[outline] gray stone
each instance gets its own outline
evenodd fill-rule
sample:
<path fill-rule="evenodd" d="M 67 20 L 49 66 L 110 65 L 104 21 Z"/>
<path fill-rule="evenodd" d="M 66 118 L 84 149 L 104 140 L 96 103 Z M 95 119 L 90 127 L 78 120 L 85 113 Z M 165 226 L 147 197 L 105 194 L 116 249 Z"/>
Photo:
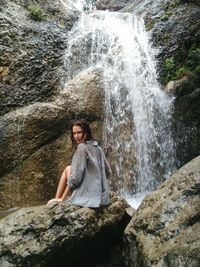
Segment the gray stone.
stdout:
<path fill-rule="evenodd" d="M 93 116 L 93 118 L 103 119 L 105 109 L 104 105 L 105 101 L 105 93 L 103 81 L 102 71 L 98 69 L 92 69 L 81 72 L 74 79 L 67 83 L 65 87 L 59 95 L 56 101 L 59 105 L 65 106 L 72 114 L 72 112 L 77 116 L 79 114 L 83 114 Z"/>
<path fill-rule="evenodd" d="M 111 203 L 106 207 L 99 209 L 82 208 L 78 206 L 68 205 L 64 203 L 59 204 L 53 203 L 49 206 L 43 206 L 24 208 L 18 210 L 2 219 L 0 225 L 0 266 L 13 266 L 17 267 L 34 266 L 34 267 L 45 266 L 93 266 L 98 263 L 101 263 L 108 259 L 115 246 L 120 243 L 122 232 L 130 219 L 125 210 L 128 206 L 125 200 L 112 193 L 111 196 Z"/>
<path fill-rule="evenodd" d="M 200 259 L 200 240 L 199 236 L 200 230 L 200 180 L 200 155 L 180 169 L 169 179 L 161 185 L 159 189 L 146 197 L 139 208 L 135 213 L 125 231 L 126 253 L 125 257 L 127 266 L 138 267 L 177 267 L 188 266 L 199 267 Z"/>
<path fill-rule="evenodd" d="M 117 11 L 123 8 L 128 5 L 132 2 L 134 1 L 132 0 L 122 0 L 124 1 L 116 0 L 97 0 L 95 3 L 96 8 L 99 10 L 104 10 Z"/>

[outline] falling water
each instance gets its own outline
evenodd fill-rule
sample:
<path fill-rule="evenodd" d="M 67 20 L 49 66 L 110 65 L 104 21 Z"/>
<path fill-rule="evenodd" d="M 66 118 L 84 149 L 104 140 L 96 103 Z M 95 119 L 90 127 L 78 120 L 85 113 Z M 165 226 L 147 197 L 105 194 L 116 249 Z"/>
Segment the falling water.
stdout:
<path fill-rule="evenodd" d="M 68 81 L 80 72 L 90 68 L 102 68 L 104 73 L 104 80 L 106 95 L 106 107 L 104 141 L 110 161 L 115 179 L 111 184 L 112 188 L 128 198 L 130 196 L 139 192 L 146 192 L 154 190 L 162 181 L 171 175 L 174 169 L 174 152 L 170 129 L 171 114 L 172 106 L 172 100 L 161 90 L 157 79 L 154 55 L 155 51 L 151 48 L 142 17 L 138 17 L 131 14 L 114 12 L 96 11 L 88 14 L 83 13 L 79 21 L 70 33 L 69 41 L 69 47 L 67 51 L 65 64 L 68 71 Z"/>

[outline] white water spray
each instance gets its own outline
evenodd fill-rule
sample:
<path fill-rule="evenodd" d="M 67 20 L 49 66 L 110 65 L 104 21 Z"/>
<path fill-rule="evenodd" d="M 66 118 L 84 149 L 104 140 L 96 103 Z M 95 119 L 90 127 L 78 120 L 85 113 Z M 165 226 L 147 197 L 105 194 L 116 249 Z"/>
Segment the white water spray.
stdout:
<path fill-rule="evenodd" d="M 95 11 L 91 14 L 83 14 L 81 18 L 74 28 L 69 38 L 70 39 L 69 48 L 66 54 L 66 67 L 68 71 L 68 81 L 80 72 L 88 68 L 102 68 L 104 73 L 104 81 L 106 93 L 106 111 L 104 141 L 110 157 L 114 180 L 111 187 L 123 195 L 127 197 L 134 193 L 152 191 L 158 186 L 160 182 L 170 176 L 174 169 L 174 154 L 173 143 L 170 131 L 170 125 L 172 101 L 160 88 L 157 79 L 154 52 L 149 43 L 147 34 L 144 28 L 144 24 L 142 19 L 125 13 Z"/>

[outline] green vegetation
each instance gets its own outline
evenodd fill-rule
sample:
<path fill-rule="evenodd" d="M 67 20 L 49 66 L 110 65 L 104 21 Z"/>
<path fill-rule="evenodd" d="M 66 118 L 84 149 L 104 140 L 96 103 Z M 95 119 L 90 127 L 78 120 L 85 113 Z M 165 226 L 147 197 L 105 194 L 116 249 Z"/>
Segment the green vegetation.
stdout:
<path fill-rule="evenodd" d="M 176 76 L 175 79 L 180 79 L 185 76 L 191 74 L 191 72 L 188 68 L 184 66 L 184 67 L 179 68 L 176 72 Z"/>
<path fill-rule="evenodd" d="M 200 48 L 193 44 L 189 50 L 184 64 L 180 66 L 177 66 L 175 61 L 174 57 L 167 58 L 164 63 L 164 70 L 165 74 L 163 80 L 164 84 L 165 84 L 171 80 L 174 80 L 179 79 L 185 76 L 195 72 L 198 73 L 200 73 Z"/>
<path fill-rule="evenodd" d="M 42 21 L 46 20 L 46 16 L 43 10 L 40 6 L 36 5 L 32 5 L 28 7 L 30 14 L 30 16 L 31 18 L 36 21 Z"/>
<path fill-rule="evenodd" d="M 175 66 L 174 57 L 169 57 L 171 58 L 167 58 L 164 63 L 164 68 L 165 72 L 164 83 L 166 83 L 170 81 L 171 80 L 175 80 L 175 74 L 176 70 Z"/>

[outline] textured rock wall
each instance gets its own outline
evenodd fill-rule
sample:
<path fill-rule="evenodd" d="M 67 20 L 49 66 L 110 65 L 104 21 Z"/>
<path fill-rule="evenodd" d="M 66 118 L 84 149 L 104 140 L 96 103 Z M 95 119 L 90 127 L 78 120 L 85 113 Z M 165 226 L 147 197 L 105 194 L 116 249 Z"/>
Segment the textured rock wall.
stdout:
<path fill-rule="evenodd" d="M 60 1 L 29 1 L 5 1 L 1 1 L 0 14 L 1 47 L 0 48 L 0 100 L 0 116 L 8 112 L 35 102 L 52 100 L 55 95 L 59 90 L 60 86 L 60 79 L 63 73 L 62 69 L 64 52 L 67 46 L 67 33 L 78 18 L 79 13 L 70 5 L 66 11 Z M 36 21 L 30 18 L 29 6 L 34 4 L 40 6 L 46 16 L 46 20 L 42 21 Z"/>
<path fill-rule="evenodd" d="M 124 1 L 118 0 L 109 0 L 111 1 L 103 0 L 97 0 L 95 3 L 96 8 L 99 10 L 104 10 L 117 11 L 123 8 L 129 4 L 133 2 L 133 0 L 122 0 Z"/>

